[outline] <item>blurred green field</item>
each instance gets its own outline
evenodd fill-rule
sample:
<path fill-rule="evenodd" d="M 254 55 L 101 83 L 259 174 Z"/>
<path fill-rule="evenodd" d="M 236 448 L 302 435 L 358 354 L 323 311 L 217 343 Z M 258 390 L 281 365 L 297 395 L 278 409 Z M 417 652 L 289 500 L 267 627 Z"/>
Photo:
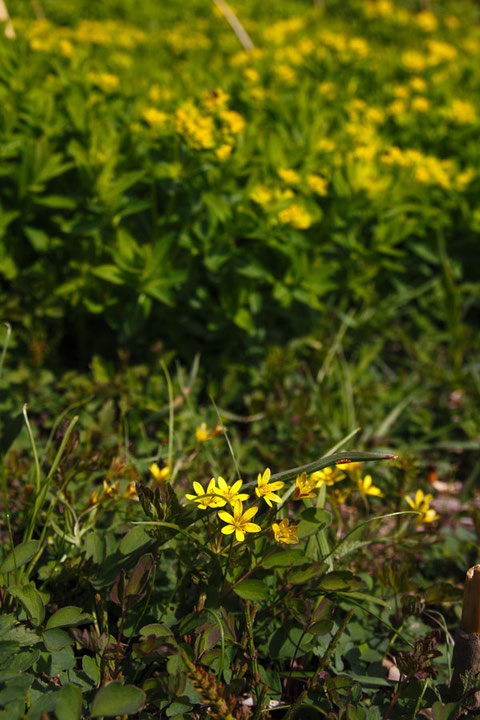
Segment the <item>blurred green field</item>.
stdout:
<path fill-rule="evenodd" d="M 5 327 L 0 365 L 0 447 L 2 454 L 0 709 L 8 719 L 54 717 L 58 720 L 136 714 L 146 718 L 407 718 L 425 709 L 436 720 L 459 717 L 470 701 L 450 698 L 452 634 L 459 619 L 463 572 L 478 560 L 480 447 L 479 237 L 480 233 L 480 10 L 476 2 L 393 2 L 389 0 L 255 2 L 240 0 L 231 6 L 246 35 L 237 35 L 217 2 L 166 2 L 8 1 L 15 38 L 0 38 L 0 303 Z M 256 531 L 233 533 L 225 514 L 237 518 L 232 484 L 240 477 Z M 397 459 L 325 470 L 324 454 L 374 451 Z M 281 487 L 282 504 L 270 507 L 261 491 L 267 467 Z M 208 498 L 210 479 L 224 478 L 233 494 L 222 504 Z"/>

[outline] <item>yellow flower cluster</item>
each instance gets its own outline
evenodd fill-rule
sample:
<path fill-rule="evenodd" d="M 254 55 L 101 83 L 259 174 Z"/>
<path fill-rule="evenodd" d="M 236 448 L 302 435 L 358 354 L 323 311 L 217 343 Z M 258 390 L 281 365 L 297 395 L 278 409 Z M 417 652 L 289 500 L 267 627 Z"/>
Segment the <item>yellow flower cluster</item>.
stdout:
<path fill-rule="evenodd" d="M 309 228 L 312 222 L 312 218 L 306 209 L 302 206 L 296 203 L 295 203 L 290 206 L 282 210 L 278 214 L 278 218 L 280 223 L 288 225 L 301 230 Z"/>
<path fill-rule="evenodd" d="M 133 26 L 110 20 L 105 21 L 83 20 L 75 27 L 58 27 L 43 19 L 25 23 L 24 31 L 30 46 L 33 51 L 59 53 L 67 57 L 72 56 L 76 45 L 90 45 L 113 46 L 128 50 L 132 49 L 145 40 L 146 36 L 143 31 Z"/>
<path fill-rule="evenodd" d="M 224 510 L 218 512 L 218 516 L 225 524 L 221 529 L 222 534 L 229 535 L 235 533 L 236 541 L 243 542 L 247 533 L 261 532 L 261 527 L 251 521 L 258 511 L 258 506 L 253 506 L 244 510 L 243 503 L 249 500 L 249 494 L 241 492 L 243 482 L 239 480 L 229 486 L 222 477 L 218 477 L 216 481 L 214 477 L 209 481 L 206 491 L 200 483 L 194 481 L 193 486 L 195 494 L 186 494 L 186 498 L 196 503 L 198 508 L 203 510 L 223 508 L 228 504 L 232 510 L 232 514 Z M 284 483 L 280 481 L 270 482 L 271 473 L 268 467 L 263 474 L 258 474 L 256 492 L 259 499 L 263 499 L 271 509 L 272 502 L 281 503 L 281 499 L 275 492 L 283 487 Z M 289 526 L 288 520 L 278 525 L 274 524 L 272 528 L 277 541 L 286 543 L 299 541 L 294 535 L 297 526 Z"/>
<path fill-rule="evenodd" d="M 206 150 L 215 149 L 216 156 L 221 161 L 226 160 L 231 154 L 236 136 L 244 131 L 246 124 L 244 118 L 237 112 L 226 108 L 228 97 L 222 90 L 218 89 L 210 93 L 204 94 L 202 103 L 204 112 L 191 101 L 188 101 L 175 111 L 175 131 L 180 135 L 194 148 L 198 150 Z"/>
<path fill-rule="evenodd" d="M 419 151 L 414 149 L 402 150 L 396 146 L 392 146 L 381 156 L 381 162 L 385 165 L 396 165 L 404 168 L 408 168 L 412 169 L 414 179 L 423 184 L 428 184 L 437 185 L 445 189 L 454 188 L 461 190 L 470 182 L 474 175 L 474 171 L 470 168 L 458 175 L 454 162 L 449 159 L 440 159 L 434 156 L 425 155 Z"/>

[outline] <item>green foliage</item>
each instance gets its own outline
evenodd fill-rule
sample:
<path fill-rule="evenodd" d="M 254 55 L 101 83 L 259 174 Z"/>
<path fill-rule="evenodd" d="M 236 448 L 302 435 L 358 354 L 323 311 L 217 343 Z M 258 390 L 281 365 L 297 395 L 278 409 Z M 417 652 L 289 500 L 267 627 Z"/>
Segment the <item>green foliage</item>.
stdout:
<path fill-rule="evenodd" d="M 474 103 L 480 80 L 473 57 L 478 51 L 468 3 L 458 17 L 445 8 L 436 16 L 351 1 L 347 17 L 328 2 L 324 12 L 304 2 L 253 4 L 245 1 L 236 9 L 257 46 L 250 54 L 243 50 L 223 17 L 205 0 L 174 10 L 174 4 L 148 5 L 131 16 L 142 28 L 122 23 L 129 7 L 88 10 L 94 19 L 113 11 L 120 20 L 85 20 L 82 2 L 67 15 L 53 1 L 46 10 L 51 24 L 14 17 L 17 41 L 3 42 L 0 87 L 1 178 L 1 249 L 2 301 L 31 353 L 41 362 L 43 356 L 87 363 L 95 352 L 111 357 L 111 349 L 121 345 L 138 359 L 158 340 L 187 359 L 200 347 L 210 362 L 262 356 L 265 345 L 312 333 L 323 338 L 346 317 L 353 347 L 376 332 L 395 338 L 391 320 L 406 312 L 412 340 L 427 326 L 444 329 L 444 342 L 459 365 L 469 339 L 462 309 L 477 307 L 478 283 L 469 262 L 478 241 L 478 111 Z"/>

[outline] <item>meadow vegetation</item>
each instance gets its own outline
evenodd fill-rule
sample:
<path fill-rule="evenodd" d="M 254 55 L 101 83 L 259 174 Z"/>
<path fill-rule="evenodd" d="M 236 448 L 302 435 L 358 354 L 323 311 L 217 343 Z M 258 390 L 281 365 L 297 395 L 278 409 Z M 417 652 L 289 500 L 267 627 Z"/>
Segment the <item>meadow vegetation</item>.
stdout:
<path fill-rule="evenodd" d="M 336 718 L 367 720 L 425 717 L 448 720 L 470 713 L 477 679 L 466 677 L 461 700 L 449 696 L 453 635 L 460 617 L 464 572 L 479 560 L 480 374 L 478 241 L 480 234 L 480 9 L 473 1 L 328 0 L 238 1 L 233 8 L 247 35 L 239 39 L 215 1 L 168 2 L 20 0 L 9 5 L 15 38 L 0 37 L 0 300 L 4 324 L 0 365 L 0 448 L 2 456 L 0 583 L 0 716 L 9 720 L 125 716 L 184 719 Z"/>

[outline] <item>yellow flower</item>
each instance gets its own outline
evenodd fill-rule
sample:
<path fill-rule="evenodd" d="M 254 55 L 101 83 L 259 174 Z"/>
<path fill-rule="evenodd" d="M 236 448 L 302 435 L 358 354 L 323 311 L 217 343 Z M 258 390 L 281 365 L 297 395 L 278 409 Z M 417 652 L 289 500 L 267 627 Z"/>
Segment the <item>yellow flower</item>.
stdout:
<path fill-rule="evenodd" d="M 224 110 L 220 115 L 222 120 L 224 124 L 223 130 L 234 135 L 241 133 L 244 130 L 246 123 L 244 119 L 238 112 L 230 110 Z"/>
<path fill-rule="evenodd" d="M 418 489 L 415 495 L 415 499 L 412 499 L 408 494 L 405 498 L 410 507 L 421 514 L 415 520 L 415 524 L 425 524 L 432 523 L 439 519 L 439 516 L 434 509 L 429 507 L 430 503 L 433 498 L 432 494 L 424 494 L 422 490 Z"/>
<path fill-rule="evenodd" d="M 475 175 L 475 172 L 473 168 L 468 168 L 456 176 L 455 181 L 455 186 L 457 190 L 461 191 L 468 185 Z"/>
<path fill-rule="evenodd" d="M 280 521 L 280 523 L 273 523 L 272 528 L 276 541 L 280 543 L 291 544 L 296 543 L 299 541 L 297 536 L 295 534 L 298 529 L 298 525 L 289 525 L 289 519 L 285 519 Z"/>
<path fill-rule="evenodd" d="M 369 475 L 367 475 L 363 478 L 357 478 L 357 487 L 362 497 L 366 497 L 368 495 L 380 497 L 383 497 L 383 494 L 380 489 L 372 484 L 372 477 Z"/>
<path fill-rule="evenodd" d="M 240 542 L 244 541 L 246 533 L 260 532 L 262 527 L 250 521 L 258 511 L 258 507 L 252 507 L 243 512 L 243 506 L 240 500 L 233 505 L 233 515 L 225 511 L 222 511 L 218 513 L 220 519 L 228 524 L 221 529 L 222 533 L 227 535 L 235 532 L 236 540 Z"/>
<path fill-rule="evenodd" d="M 258 474 L 257 482 L 258 486 L 255 490 L 256 495 L 260 498 L 263 497 L 268 506 L 272 507 L 272 500 L 278 503 L 281 503 L 281 498 L 275 494 L 275 491 L 279 490 L 284 486 L 284 482 L 280 481 L 269 483 L 271 472 L 269 468 L 267 468 L 262 475 Z"/>
<path fill-rule="evenodd" d="M 92 71 L 87 74 L 87 78 L 89 79 L 96 85 L 106 92 L 112 91 L 118 87 L 120 81 L 118 76 L 110 73 L 98 73 Z"/>
<path fill-rule="evenodd" d="M 215 150 L 215 154 L 218 160 L 223 161 L 227 159 L 230 155 L 232 151 L 232 145 L 228 144 L 224 144 L 220 146 Z"/>
<path fill-rule="evenodd" d="M 327 180 L 319 175 L 311 173 L 307 177 L 307 184 L 310 189 L 317 194 L 321 196 L 327 195 Z"/>
<path fill-rule="evenodd" d="M 168 114 L 155 108 L 151 107 L 152 108 L 147 108 L 142 111 L 142 117 L 150 126 L 155 127 L 161 126 L 165 125 L 168 120 Z"/>
<path fill-rule="evenodd" d="M 303 499 L 314 497 L 316 496 L 317 481 L 311 477 L 309 479 L 304 471 L 303 473 L 296 478 L 295 483 L 295 488 L 292 496 L 292 500 Z"/>
<path fill-rule="evenodd" d="M 310 480 L 315 480 L 317 488 L 319 488 L 324 484 L 328 486 L 331 486 L 345 477 L 336 467 L 334 468 L 328 467 L 326 468 L 315 472 L 310 475 Z"/>
<path fill-rule="evenodd" d="M 410 79 L 410 85 L 415 92 L 419 92 L 420 93 L 425 91 L 427 87 L 427 84 L 425 80 L 421 77 L 416 76 Z"/>
<path fill-rule="evenodd" d="M 113 484 L 111 486 L 105 478 L 103 481 L 103 492 L 106 498 L 107 497 L 113 498 L 117 496 L 119 491 L 119 481 L 117 481 Z"/>
<path fill-rule="evenodd" d="M 415 23 L 425 32 L 431 32 L 437 29 L 438 25 L 438 21 L 434 13 L 430 11 L 425 10 L 418 13 L 414 18 Z"/>
<path fill-rule="evenodd" d="M 449 113 L 451 119 L 459 124 L 467 124 L 475 122 L 477 118 L 476 108 L 471 102 L 458 99 L 454 99 L 452 103 Z"/>
<path fill-rule="evenodd" d="M 152 474 L 154 478 L 157 482 L 161 483 L 165 482 L 168 478 L 170 474 L 170 469 L 167 465 L 160 469 L 157 463 L 153 463 L 149 468 L 150 473 Z"/>
<path fill-rule="evenodd" d="M 295 170 L 291 169 L 280 168 L 278 171 L 278 174 L 285 183 L 289 185 L 297 185 L 300 181 L 300 176 Z"/>
<path fill-rule="evenodd" d="M 233 507 L 238 502 L 242 502 L 249 499 L 249 495 L 245 493 L 238 493 L 242 485 L 242 480 L 237 480 L 230 488 L 227 484 L 223 477 L 219 476 L 218 479 L 218 487 L 213 487 L 213 492 L 229 503 Z"/>
<path fill-rule="evenodd" d="M 310 216 L 306 209 L 297 204 L 294 204 L 289 207 L 279 212 L 278 217 L 282 224 L 288 224 L 297 229 L 306 229 L 310 227 L 312 221 Z"/>
<path fill-rule="evenodd" d="M 322 138 L 318 141 L 316 146 L 318 150 L 326 152 L 331 152 L 336 149 L 335 148 L 336 146 L 334 142 L 328 138 Z"/>
<path fill-rule="evenodd" d="M 206 492 L 200 483 L 195 481 L 193 483 L 193 487 L 197 495 L 189 494 L 185 495 L 186 498 L 197 503 L 200 509 L 223 507 L 226 505 L 226 500 L 216 496 L 215 493 L 215 480 L 213 477 L 208 484 Z"/>
<path fill-rule="evenodd" d="M 216 88 L 218 89 L 205 91 L 203 95 L 202 102 L 208 111 L 213 112 L 217 112 L 225 108 L 229 99 L 229 95 L 224 92 L 221 88 Z"/>
<path fill-rule="evenodd" d="M 136 488 L 136 484 L 135 481 L 130 481 L 122 494 L 122 498 L 127 499 L 138 499 Z"/>
<path fill-rule="evenodd" d="M 257 185 L 251 190 L 249 197 L 256 203 L 262 206 L 266 205 L 272 201 L 273 197 L 271 190 L 266 187 L 261 185 Z"/>
<path fill-rule="evenodd" d="M 207 428 L 206 422 L 202 422 L 200 426 L 196 428 L 195 435 L 196 433 L 196 438 L 197 442 L 205 442 L 210 438 L 210 434 Z"/>
<path fill-rule="evenodd" d="M 422 96 L 418 96 L 413 98 L 411 102 L 411 107 L 413 111 L 420 112 L 427 112 L 430 107 L 430 100 Z"/>

